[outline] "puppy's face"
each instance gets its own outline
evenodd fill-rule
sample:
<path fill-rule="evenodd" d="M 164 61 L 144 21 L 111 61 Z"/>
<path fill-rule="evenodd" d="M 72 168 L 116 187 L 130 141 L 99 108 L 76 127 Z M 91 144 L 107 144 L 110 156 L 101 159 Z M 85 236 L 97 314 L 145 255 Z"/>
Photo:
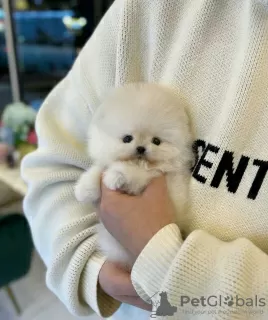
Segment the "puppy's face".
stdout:
<path fill-rule="evenodd" d="M 95 128 L 92 132 L 91 154 L 97 161 L 102 163 L 107 162 L 106 165 L 117 160 L 123 161 L 136 160 L 146 160 L 152 165 L 156 165 L 160 162 L 170 160 L 178 154 L 178 150 L 172 140 L 166 135 L 162 134 L 156 130 L 152 131 L 138 128 L 133 128 L 133 130 L 122 130 L 122 128 L 117 128 L 117 126 L 113 126 L 113 130 L 107 132 L 107 130 L 102 130 L 99 128 Z M 131 119 L 126 119 L 124 124 L 131 123 Z"/>
<path fill-rule="evenodd" d="M 189 135 L 188 120 L 184 110 L 178 103 L 174 96 L 160 87 L 155 85 L 139 85 L 120 89 L 103 104 L 96 113 L 90 129 L 90 135 L 89 152 L 94 161 L 106 166 L 115 161 L 146 160 L 150 166 L 158 166 L 162 163 L 177 158 L 183 151 L 184 147 L 189 141 Z"/>

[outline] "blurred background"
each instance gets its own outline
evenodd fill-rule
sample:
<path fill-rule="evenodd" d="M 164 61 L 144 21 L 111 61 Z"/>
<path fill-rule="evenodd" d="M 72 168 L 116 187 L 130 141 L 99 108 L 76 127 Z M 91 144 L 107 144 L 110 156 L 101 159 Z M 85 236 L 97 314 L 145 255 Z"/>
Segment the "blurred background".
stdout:
<path fill-rule="evenodd" d="M 19 166 L 20 161 L 23 156 L 36 148 L 37 143 L 34 126 L 35 117 L 44 99 L 54 86 L 67 74 L 78 54 L 111 4 L 114 0 L 0 0 L 0 320 L 42 320 L 53 319 L 62 320 L 75 319 L 46 287 L 45 282 L 45 266 L 34 249 L 28 224 L 23 214 L 22 205 L 23 198 L 26 192 L 26 187 L 20 177 Z M 98 319 L 95 315 L 87 320 Z"/>
<path fill-rule="evenodd" d="M 33 101 L 43 99 L 51 89 L 66 73 L 72 65 L 77 53 L 77 49 L 81 48 L 90 36 L 101 18 L 112 2 L 113 1 L 91 0 L 10 0 L 14 30 L 14 34 L 18 63 L 19 80 L 22 99 L 29 103 Z M 0 109 L 1 111 L 8 102 L 12 101 L 8 63 L 8 51 L 6 38 L 4 12 L 3 4 L 5 0 L 0 0 Z"/>

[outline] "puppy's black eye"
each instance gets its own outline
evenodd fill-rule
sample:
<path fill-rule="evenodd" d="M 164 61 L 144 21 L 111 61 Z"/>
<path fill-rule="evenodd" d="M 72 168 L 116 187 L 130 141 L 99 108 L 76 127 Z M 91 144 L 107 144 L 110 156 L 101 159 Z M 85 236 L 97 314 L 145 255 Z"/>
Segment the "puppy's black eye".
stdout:
<path fill-rule="evenodd" d="M 152 143 L 158 146 L 161 144 L 161 140 L 159 138 L 155 137 L 152 139 Z"/>
<path fill-rule="evenodd" d="M 132 142 L 133 138 L 131 135 L 127 135 L 123 138 L 123 141 L 124 143 L 128 143 Z"/>

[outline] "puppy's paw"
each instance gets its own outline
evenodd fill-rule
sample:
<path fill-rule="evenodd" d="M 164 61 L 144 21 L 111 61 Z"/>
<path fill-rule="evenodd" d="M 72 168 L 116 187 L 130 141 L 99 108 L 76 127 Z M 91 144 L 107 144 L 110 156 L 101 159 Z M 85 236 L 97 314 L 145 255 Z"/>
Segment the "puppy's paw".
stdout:
<path fill-rule="evenodd" d="M 81 183 L 78 183 L 75 187 L 75 195 L 76 199 L 80 202 L 89 202 L 93 204 L 96 204 L 99 200 L 101 195 L 100 188 L 96 187 L 90 187 L 86 186 Z"/>
<path fill-rule="evenodd" d="M 103 182 L 107 188 L 111 189 L 112 190 L 124 190 L 127 181 L 123 173 L 121 171 L 114 169 L 108 169 L 105 173 L 104 175 Z"/>
<path fill-rule="evenodd" d="M 78 184 L 80 183 L 76 184 L 75 189 L 75 195 L 76 199 L 80 202 L 86 202 L 84 201 L 88 200 L 88 193 L 86 189 L 84 188 L 83 188 L 82 184 Z"/>

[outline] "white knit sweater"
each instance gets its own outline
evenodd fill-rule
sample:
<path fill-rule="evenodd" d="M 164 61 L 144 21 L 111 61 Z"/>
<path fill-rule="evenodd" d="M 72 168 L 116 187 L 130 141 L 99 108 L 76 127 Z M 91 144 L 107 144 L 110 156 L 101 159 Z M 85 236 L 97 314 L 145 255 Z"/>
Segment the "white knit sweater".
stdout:
<path fill-rule="evenodd" d="M 91 208 L 76 201 L 74 195 L 74 185 L 79 176 L 90 164 L 85 148 L 87 128 L 93 112 L 97 108 L 108 89 L 129 82 L 145 81 L 165 83 L 181 90 L 190 102 L 190 115 L 195 132 L 197 160 L 191 180 L 188 219 L 184 226 L 169 225 L 160 231 L 145 248 L 134 266 L 132 273 L 133 284 L 141 297 L 147 301 L 155 294 L 159 301 L 159 293 L 166 292 L 170 305 L 178 307 L 175 315 L 164 319 L 268 319 L 268 91 L 268 0 L 117 0 L 101 22 L 95 33 L 85 47 L 68 76 L 53 90 L 42 107 L 37 120 L 39 147 L 37 151 L 24 159 L 21 172 L 30 189 L 24 203 L 25 212 L 30 222 L 36 246 L 47 266 L 47 285 L 75 315 L 87 316 L 93 310 L 104 317 L 115 315 L 111 319 L 148 319 L 149 315 L 137 309 L 124 305 L 114 314 L 119 305 L 97 288 L 98 275 L 105 258 L 96 251 L 96 215 Z M 243 298 L 250 306 L 250 298 L 255 307 L 238 307 L 241 302 Z M 233 296 L 234 305 L 225 304 L 227 296 Z M 186 241 L 182 240 L 179 227 L 188 235 Z M 222 298 L 221 305 L 207 306 L 209 302 L 213 305 Z"/>

